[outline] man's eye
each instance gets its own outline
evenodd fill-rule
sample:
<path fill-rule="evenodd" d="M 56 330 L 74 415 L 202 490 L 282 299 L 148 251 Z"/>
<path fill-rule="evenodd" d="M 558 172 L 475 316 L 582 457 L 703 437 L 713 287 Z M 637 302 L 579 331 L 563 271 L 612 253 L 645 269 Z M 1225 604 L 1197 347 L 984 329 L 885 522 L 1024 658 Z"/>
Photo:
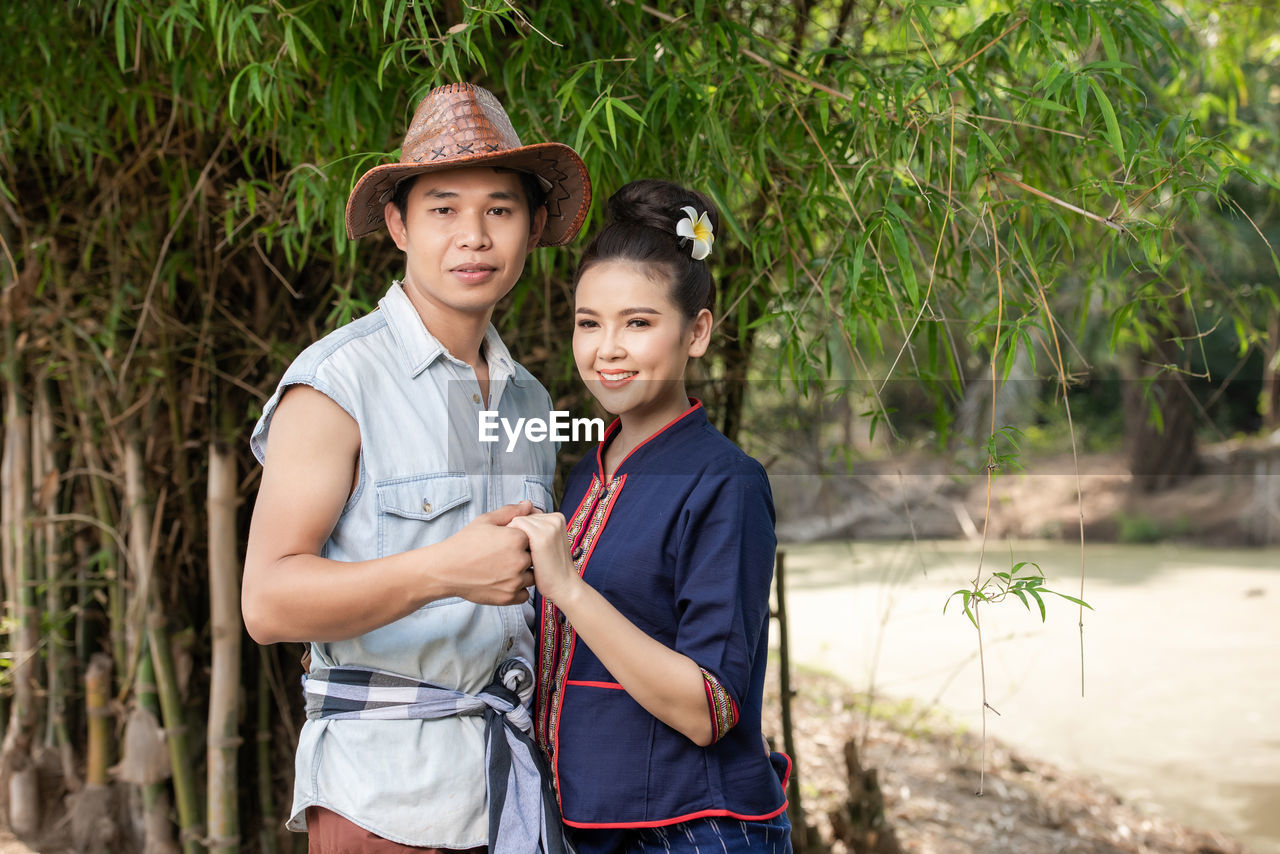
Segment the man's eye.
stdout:
<path fill-rule="evenodd" d="M 438 207 L 432 209 L 434 213 L 442 215 L 450 213 L 452 209 L 447 207 Z"/>
<path fill-rule="evenodd" d="M 500 208 L 492 208 L 490 211 L 491 214 L 502 216 L 507 215 L 511 212 L 509 208 Z"/>

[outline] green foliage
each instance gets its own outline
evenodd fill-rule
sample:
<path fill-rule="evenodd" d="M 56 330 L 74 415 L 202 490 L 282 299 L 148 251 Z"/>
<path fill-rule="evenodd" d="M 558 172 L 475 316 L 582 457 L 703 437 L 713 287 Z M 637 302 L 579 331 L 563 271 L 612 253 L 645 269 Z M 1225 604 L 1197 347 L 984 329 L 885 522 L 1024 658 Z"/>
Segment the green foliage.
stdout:
<path fill-rule="evenodd" d="M 174 624 L 206 624 L 202 449 L 215 440 L 241 448 L 241 471 L 256 471 L 244 439 L 285 364 L 310 340 L 372 307 L 399 265 L 387 241 L 346 239 L 343 209 L 354 179 L 372 164 L 392 159 L 416 103 L 432 85 L 474 80 L 497 93 L 525 141 L 558 140 L 578 146 L 596 185 L 588 232 L 600 224 L 605 199 L 628 179 L 666 176 L 709 192 L 726 224 L 713 256 L 719 325 L 705 395 L 731 435 L 743 421 L 746 378 L 763 380 L 808 411 L 865 412 L 875 432 L 918 417 L 941 442 L 975 377 L 1010 378 L 1021 359 L 1066 391 L 1097 362 L 1160 343 L 1189 322 L 1180 353 L 1158 362 L 1199 371 L 1187 355 L 1220 320 L 1240 354 L 1263 345 L 1277 310 L 1273 190 L 1280 170 L 1277 13 L 1272 7 L 1144 0 L 817 0 L 800 4 L 672 0 L 511 3 L 506 0 L 16 0 L 0 4 L 6 84 L 0 91 L 0 263 L 6 382 L 46 378 L 58 387 L 62 505 L 98 525 L 64 526 L 66 540 L 94 540 L 127 527 L 118 474 L 125 440 L 144 437 L 165 611 Z M 587 407 L 567 356 L 574 251 L 539 249 L 496 320 L 510 344 L 563 408 Z M 1041 576 L 1018 567 L 962 595 L 966 607 L 1011 596 L 1043 605 Z M 96 594 L 128 573 L 86 561 L 80 599 L 90 619 L 101 616 Z M 1016 433 L 998 422 L 982 425 L 989 465 L 1012 465 Z"/>
<path fill-rule="evenodd" d="M 952 600 L 959 595 L 964 613 L 975 627 L 979 628 L 976 610 L 979 603 L 995 605 L 1013 596 L 1029 610 L 1034 602 L 1043 622 L 1047 615 L 1044 599 L 1045 594 L 1056 596 L 1082 607 L 1092 609 L 1088 603 L 1079 598 L 1045 588 L 1046 578 L 1038 565 L 1032 562 L 1021 561 L 1013 564 L 1009 571 L 994 572 L 974 587 L 960 588 L 949 596 L 943 608 L 944 613 Z"/>

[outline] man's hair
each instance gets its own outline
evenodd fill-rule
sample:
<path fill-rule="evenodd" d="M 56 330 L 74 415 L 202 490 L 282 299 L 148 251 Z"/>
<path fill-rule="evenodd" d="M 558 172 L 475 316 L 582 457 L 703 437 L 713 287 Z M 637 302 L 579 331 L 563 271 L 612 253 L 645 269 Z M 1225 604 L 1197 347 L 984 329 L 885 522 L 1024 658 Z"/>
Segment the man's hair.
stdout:
<path fill-rule="evenodd" d="M 537 177 L 531 173 L 525 171 L 504 169 L 495 167 L 495 171 L 513 172 L 519 179 L 528 207 L 531 220 L 535 217 L 537 210 L 546 204 L 546 191 Z M 396 186 L 391 201 L 398 209 L 402 218 L 407 220 L 407 211 L 410 192 L 423 172 L 401 180 Z"/>

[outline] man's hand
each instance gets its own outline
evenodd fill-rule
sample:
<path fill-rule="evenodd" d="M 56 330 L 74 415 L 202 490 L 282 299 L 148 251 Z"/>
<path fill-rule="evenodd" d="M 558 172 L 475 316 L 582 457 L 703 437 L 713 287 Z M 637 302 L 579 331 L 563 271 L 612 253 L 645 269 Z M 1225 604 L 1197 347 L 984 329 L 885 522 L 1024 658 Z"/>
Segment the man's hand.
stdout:
<path fill-rule="evenodd" d="M 436 562 L 438 579 L 452 594 L 479 604 L 505 605 L 523 603 L 529 599 L 528 588 L 534 583 L 528 537 L 523 530 L 508 523 L 527 517 L 533 512 L 533 504 L 527 500 L 501 507 L 476 517 L 458 532 L 438 545 L 444 557 Z"/>
<path fill-rule="evenodd" d="M 563 609 L 564 599 L 570 596 L 581 582 L 570 555 L 565 519 L 559 512 L 512 517 L 508 527 L 526 533 L 533 564 L 535 582 L 541 594 Z"/>

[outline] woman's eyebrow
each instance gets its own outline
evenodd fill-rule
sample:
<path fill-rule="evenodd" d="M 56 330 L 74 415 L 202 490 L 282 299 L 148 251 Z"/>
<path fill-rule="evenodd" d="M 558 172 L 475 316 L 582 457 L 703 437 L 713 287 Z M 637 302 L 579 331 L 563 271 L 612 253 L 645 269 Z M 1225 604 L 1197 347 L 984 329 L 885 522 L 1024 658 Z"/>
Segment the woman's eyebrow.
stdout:
<path fill-rule="evenodd" d="M 619 312 L 620 315 L 627 316 L 641 314 L 661 315 L 660 311 L 656 309 L 642 306 L 625 308 Z M 599 313 L 593 309 L 586 307 L 578 307 L 575 313 L 597 316 Z"/>

